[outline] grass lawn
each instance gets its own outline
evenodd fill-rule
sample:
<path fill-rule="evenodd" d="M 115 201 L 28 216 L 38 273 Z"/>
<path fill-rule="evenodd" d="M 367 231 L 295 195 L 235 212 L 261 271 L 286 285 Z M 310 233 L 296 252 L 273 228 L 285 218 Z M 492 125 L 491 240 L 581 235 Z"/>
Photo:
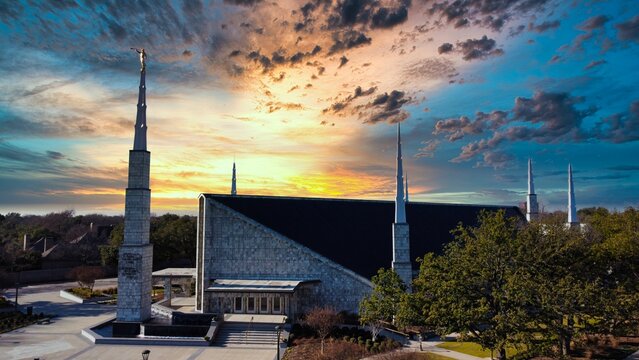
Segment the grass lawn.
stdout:
<path fill-rule="evenodd" d="M 475 343 L 469 342 L 462 342 L 453 341 L 449 342 L 445 342 L 435 346 L 454 351 L 470 355 L 480 357 L 490 357 L 492 352 L 488 349 L 484 349 L 479 345 Z M 512 356 L 520 352 L 514 348 L 507 348 L 507 355 Z M 495 352 L 494 356 L 498 355 Z"/>

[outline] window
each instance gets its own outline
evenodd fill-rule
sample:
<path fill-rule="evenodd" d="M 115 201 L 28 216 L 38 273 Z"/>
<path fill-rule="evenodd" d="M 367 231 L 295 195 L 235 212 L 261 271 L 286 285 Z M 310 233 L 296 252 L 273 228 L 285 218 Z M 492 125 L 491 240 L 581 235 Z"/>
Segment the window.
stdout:
<path fill-rule="evenodd" d="M 235 312 L 241 312 L 242 310 L 242 297 L 235 297 Z"/>
<path fill-rule="evenodd" d="M 253 297 L 248 297 L 248 302 L 247 311 L 250 312 L 255 312 L 255 298 Z"/>
<path fill-rule="evenodd" d="M 281 297 L 274 297 L 273 300 L 273 312 L 276 313 L 280 313 L 281 311 Z"/>
<path fill-rule="evenodd" d="M 266 297 L 261 297 L 260 300 L 260 312 L 264 313 L 268 312 L 268 298 Z"/>

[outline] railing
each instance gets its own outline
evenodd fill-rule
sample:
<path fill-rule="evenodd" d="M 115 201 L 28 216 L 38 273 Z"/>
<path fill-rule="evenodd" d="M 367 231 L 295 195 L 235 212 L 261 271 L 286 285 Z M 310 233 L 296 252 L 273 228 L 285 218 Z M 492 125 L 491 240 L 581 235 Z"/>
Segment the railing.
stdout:
<path fill-rule="evenodd" d="M 247 330 L 245 332 L 245 338 L 244 343 L 246 344 L 248 341 L 248 336 L 250 331 L 251 331 L 253 324 L 254 317 L 252 316 L 247 327 Z"/>

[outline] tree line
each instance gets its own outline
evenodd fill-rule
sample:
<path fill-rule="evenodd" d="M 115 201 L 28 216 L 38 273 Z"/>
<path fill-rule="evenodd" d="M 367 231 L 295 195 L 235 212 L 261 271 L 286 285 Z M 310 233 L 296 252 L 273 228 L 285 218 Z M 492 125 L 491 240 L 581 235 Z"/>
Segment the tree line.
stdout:
<path fill-rule="evenodd" d="M 402 327 L 416 326 L 439 334 L 460 333 L 463 340 L 474 342 L 495 352 L 500 359 L 506 359 L 506 348 L 517 348 L 528 357 L 543 355 L 557 357 L 569 356 L 574 344 L 592 335 L 615 336 L 637 334 L 639 323 L 639 212 L 631 207 L 620 213 L 600 208 L 593 208 L 580 212 L 584 227 L 567 227 L 564 217 L 550 216 L 531 223 L 507 217 L 503 211 L 480 213 L 477 227 L 458 225 L 453 231 L 455 240 L 447 245 L 440 254 L 429 253 L 419 260 L 419 273 L 412 283 L 412 293 L 407 293 L 405 285 L 393 270 L 381 269 L 372 280 L 375 289 L 360 304 L 360 320 L 374 329 L 389 323 Z"/>

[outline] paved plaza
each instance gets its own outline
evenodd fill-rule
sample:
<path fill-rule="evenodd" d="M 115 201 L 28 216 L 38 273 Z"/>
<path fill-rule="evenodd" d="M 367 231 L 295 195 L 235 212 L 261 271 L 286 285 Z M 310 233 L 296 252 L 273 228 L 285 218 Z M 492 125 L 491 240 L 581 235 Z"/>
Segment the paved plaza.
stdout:
<path fill-rule="evenodd" d="M 33 325 L 0 335 L 0 359 L 14 360 L 38 358 L 42 360 L 67 359 L 103 359 L 108 360 L 141 359 L 141 352 L 146 349 L 151 350 L 150 360 L 161 359 L 179 360 L 186 359 L 221 359 L 272 360 L 276 353 L 275 349 L 250 348 L 189 347 L 167 346 L 96 345 L 93 344 L 79 333 L 82 329 L 115 316 L 115 305 L 77 304 L 59 297 L 59 290 L 71 287 L 76 283 L 29 286 L 20 290 L 19 302 L 21 306 L 33 306 L 36 313 L 44 312 L 57 315 L 49 325 Z M 96 282 L 96 289 L 116 286 L 116 279 L 106 279 Z M 14 293 L 8 291 L 7 296 L 12 299 Z"/>

